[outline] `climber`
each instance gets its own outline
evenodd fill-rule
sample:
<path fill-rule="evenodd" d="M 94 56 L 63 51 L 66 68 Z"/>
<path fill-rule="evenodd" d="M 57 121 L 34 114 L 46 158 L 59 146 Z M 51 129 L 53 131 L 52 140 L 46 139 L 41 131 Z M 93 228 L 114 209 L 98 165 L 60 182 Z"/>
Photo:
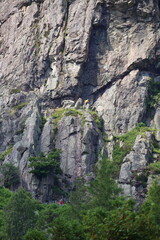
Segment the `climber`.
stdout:
<path fill-rule="evenodd" d="M 89 101 L 87 98 L 84 103 L 86 104 L 90 102 Z"/>
<path fill-rule="evenodd" d="M 62 206 L 63 205 L 63 201 L 62 198 L 59 202 L 59 206 Z"/>
<path fill-rule="evenodd" d="M 83 108 L 87 110 L 89 109 L 89 100 L 87 98 L 84 102 Z"/>

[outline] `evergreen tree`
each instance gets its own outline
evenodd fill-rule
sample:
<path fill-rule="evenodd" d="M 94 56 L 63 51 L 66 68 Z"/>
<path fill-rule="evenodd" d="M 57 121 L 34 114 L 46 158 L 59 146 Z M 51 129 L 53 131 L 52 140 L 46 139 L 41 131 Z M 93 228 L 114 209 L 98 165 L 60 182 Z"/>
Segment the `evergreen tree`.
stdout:
<path fill-rule="evenodd" d="M 13 194 L 11 191 L 3 187 L 0 187 L 0 239 L 3 240 L 8 240 L 7 235 L 5 229 L 4 213 L 3 208 L 7 205 L 9 200 Z"/>
<path fill-rule="evenodd" d="M 6 188 L 10 188 L 11 189 L 18 185 L 20 181 L 19 172 L 18 173 L 18 168 L 16 167 L 11 163 L 7 163 L 3 164 L 0 168 L 1 174 L 2 172 L 4 179 L 4 185 Z"/>
<path fill-rule="evenodd" d="M 78 178 L 75 182 L 75 191 L 71 192 L 70 197 L 70 202 L 72 214 L 71 214 L 73 218 L 81 218 L 82 215 L 84 211 L 88 209 L 90 206 L 90 197 L 91 197 L 88 192 L 88 186 L 86 184 L 85 180 L 82 178 Z"/>
<path fill-rule="evenodd" d="M 115 207 L 121 203 L 119 195 L 121 191 L 116 182 L 115 179 L 113 179 L 114 174 L 116 170 L 116 167 L 113 162 L 103 157 L 101 161 L 99 161 L 99 165 L 96 170 L 96 178 L 90 184 L 89 191 L 91 195 L 91 203 L 93 207 L 100 206 L 106 209 L 110 210 Z"/>
<path fill-rule="evenodd" d="M 29 230 L 23 238 L 23 240 L 47 240 L 47 238 L 44 233 L 36 229 L 32 229 L 34 230 Z"/>
<path fill-rule="evenodd" d="M 5 219 L 6 230 L 8 237 L 9 240 L 21 240 L 23 235 L 25 235 L 28 230 L 29 229 L 34 227 L 36 220 L 36 204 L 35 200 L 32 199 L 30 193 L 26 192 L 23 188 L 20 188 L 11 198 L 8 203 L 4 209 Z"/>

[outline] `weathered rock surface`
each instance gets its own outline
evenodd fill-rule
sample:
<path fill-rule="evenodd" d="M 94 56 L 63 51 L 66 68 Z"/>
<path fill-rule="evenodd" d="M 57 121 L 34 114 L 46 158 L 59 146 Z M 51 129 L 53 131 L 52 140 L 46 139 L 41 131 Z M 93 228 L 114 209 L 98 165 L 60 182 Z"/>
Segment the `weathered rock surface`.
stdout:
<path fill-rule="evenodd" d="M 78 177 L 84 176 L 88 173 L 90 173 L 93 171 L 93 167 L 97 160 L 102 147 L 103 147 L 102 142 L 102 138 L 96 125 L 93 119 L 89 113 L 87 113 L 83 116 L 71 116 L 65 117 L 59 122 L 58 131 L 56 138 L 56 145 L 55 143 L 56 148 L 62 150 L 61 157 L 61 167 L 64 173 L 65 174 L 73 178 Z"/>
<path fill-rule="evenodd" d="M 104 120 L 105 124 L 105 130 L 107 131 L 108 135 L 113 134 L 117 134 L 124 133 L 133 128 L 137 123 L 142 121 L 146 112 L 146 102 L 148 91 L 148 87 L 150 76 L 150 74 L 146 72 L 139 72 L 139 70 L 132 70 L 128 75 L 123 78 L 119 80 L 103 93 L 101 97 L 97 99 L 94 105 L 101 116 Z"/>
<path fill-rule="evenodd" d="M 121 166 L 119 178 L 119 182 L 123 190 L 125 195 L 134 197 L 138 202 L 142 202 L 144 200 L 146 192 L 147 184 L 147 179 L 145 175 L 145 170 L 147 166 L 152 160 L 152 148 L 151 146 L 152 134 L 148 132 L 146 132 L 144 136 L 138 135 L 136 139 L 135 143 L 130 153 L 126 155 Z"/>
<path fill-rule="evenodd" d="M 36 156 L 41 152 L 48 153 L 56 147 L 61 149 L 61 166 L 65 174 L 73 179 L 78 176 L 84 175 L 92 171 L 100 151 L 104 144 L 99 130 L 92 116 L 87 112 L 77 116 L 65 116 L 60 120 L 56 134 L 54 130 L 55 126 L 52 120 L 52 114 L 55 108 L 63 106 L 68 109 L 73 106 L 77 109 L 81 108 L 85 100 L 89 99 L 88 107 L 92 107 L 98 111 L 104 122 L 104 130 L 108 137 L 121 134 L 133 128 L 138 122 L 145 121 L 147 111 L 146 104 L 149 94 L 150 78 L 158 79 L 160 75 L 160 30 L 159 26 L 160 14 L 160 5 L 158 0 L 53 0 L 25 0 L 21 1 L 17 0 L 9 1 L 0 1 L 0 111 L 1 115 L 0 124 L 0 151 L 3 152 L 13 145 L 13 152 L 5 156 L 4 163 L 10 161 L 20 169 L 21 183 L 37 197 L 44 201 L 50 200 L 54 183 L 54 176 L 50 176 L 40 181 L 31 174 L 28 165 L 28 157 Z M 149 140 L 143 141 L 137 139 L 134 148 L 128 156 L 129 160 L 125 159 L 121 171 L 120 178 L 127 191 L 135 195 L 137 190 L 133 183 L 129 185 L 134 171 L 145 167 L 148 163 Z M 159 107 L 149 121 L 159 129 Z M 108 150 L 109 156 L 112 155 L 113 141 Z M 160 141 L 159 130 L 155 136 Z M 47 122 L 43 122 L 45 116 Z"/>

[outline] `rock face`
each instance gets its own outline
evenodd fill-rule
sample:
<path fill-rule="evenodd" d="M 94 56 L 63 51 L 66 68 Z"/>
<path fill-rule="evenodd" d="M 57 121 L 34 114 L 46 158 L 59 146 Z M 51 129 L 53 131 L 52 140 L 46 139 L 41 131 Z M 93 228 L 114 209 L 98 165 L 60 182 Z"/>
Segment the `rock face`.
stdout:
<path fill-rule="evenodd" d="M 105 129 L 108 135 L 113 134 L 117 134 L 124 133 L 133 128 L 137 123 L 142 121 L 146 111 L 146 100 L 148 91 L 148 87 L 150 75 L 146 72 L 139 72 L 139 70 L 133 70 L 126 76 L 122 79 L 119 80 L 106 91 L 102 95 L 95 103 L 95 106 L 100 115 L 103 117 L 105 124 Z"/>
<path fill-rule="evenodd" d="M 159 127 L 159 104 L 154 105 L 150 115 L 147 101 L 152 97 L 157 101 L 158 95 L 151 94 L 150 82 L 157 82 L 160 77 L 160 30 L 159 26 L 160 14 L 160 4 L 158 0 L 37 0 L 9 1 L 0 1 L 0 111 L 1 115 L 0 124 L 0 150 L 3 156 L 2 164 L 11 162 L 20 169 L 21 185 L 25 186 L 35 196 L 44 201 L 49 201 L 52 197 L 52 189 L 55 184 L 55 177 L 52 175 L 40 180 L 30 173 L 28 160 L 30 156 L 37 156 L 42 152 L 46 155 L 56 148 L 61 148 L 61 167 L 65 176 L 73 180 L 78 176 L 83 176 L 93 171 L 93 166 L 98 159 L 98 155 L 104 147 L 111 157 L 115 142 L 105 145 L 102 139 L 102 134 L 112 139 L 113 135 L 120 135 L 134 128 L 137 123 L 144 121 L 150 126 L 157 128 L 156 139 L 160 142 Z M 134 187 L 131 180 L 133 171 L 138 171 L 142 164 L 144 168 L 148 163 L 148 153 L 144 154 L 137 146 L 140 136 L 135 143 L 134 150 L 125 157 L 120 174 L 120 182 L 124 184 L 130 184 L 129 191 Z M 82 114 L 64 116 L 55 124 L 52 116 L 56 108 L 63 107 L 67 109 L 74 108 L 84 113 Z M 91 113 L 91 108 L 97 111 L 103 120 L 104 126 L 100 129 Z M 149 143 L 142 141 L 145 146 L 140 146 L 150 152 Z M 86 98 L 89 102 L 83 111 L 81 110 Z M 133 164 L 137 164 L 137 170 L 132 170 Z M 12 153 L 6 152 L 13 147 Z"/>
<path fill-rule="evenodd" d="M 69 116 L 64 118 L 59 122 L 58 133 L 56 139 L 56 148 L 60 149 L 62 150 L 61 159 L 62 159 L 61 163 L 61 167 L 63 170 L 64 174 L 69 175 L 73 178 L 82 176 L 93 171 L 93 167 L 97 160 L 102 147 L 103 147 L 102 142 L 102 138 L 99 133 L 99 131 L 93 119 L 89 113 L 87 113 L 83 116 L 84 120 L 80 115 L 79 117 Z"/>
<path fill-rule="evenodd" d="M 143 201 L 145 197 L 147 185 L 147 179 L 145 176 L 145 171 L 144 171 L 149 164 L 152 160 L 152 149 L 151 144 L 152 134 L 150 133 L 145 133 L 145 138 L 140 135 L 137 136 L 135 143 L 132 149 L 129 154 L 126 155 L 121 166 L 119 178 L 119 182 L 123 190 L 125 195 L 134 197 L 139 203 Z"/>

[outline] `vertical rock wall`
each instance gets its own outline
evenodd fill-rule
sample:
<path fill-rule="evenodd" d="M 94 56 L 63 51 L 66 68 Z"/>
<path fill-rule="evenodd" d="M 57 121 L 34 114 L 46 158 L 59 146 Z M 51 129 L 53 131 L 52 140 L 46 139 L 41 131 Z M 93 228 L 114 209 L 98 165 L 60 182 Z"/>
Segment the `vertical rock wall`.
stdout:
<path fill-rule="evenodd" d="M 76 176 L 81 176 L 93 171 L 93 166 L 98 159 L 98 155 L 102 148 L 107 148 L 102 139 L 102 134 L 110 139 L 114 136 L 121 135 L 134 128 L 138 122 L 146 121 L 149 126 L 157 127 L 156 138 L 159 142 L 159 107 L 155 106 L 151 114 L 148 110 L 147 103 L 149 98 L 151 81 L 159 81 L 160 71 L 160 30 L 159 26 L 160 14 L 160 5 L 159 0 L 52 0 L 18 0 L 8 1 L 0 1 L 0 111 L 1 115 L 0 124 L 0 150 L 3 156 L 2 164 L 9 161 L 19 168 L 21 177 L 21 184 L 43 201 L 51 199 L 54 177 L 50 176 L 40 181 L 33 176 L 30 172 L 28 160 L 30 156 L 38 156 L 42 151 L 46 154 L 56 148 L 61 148 L 61 167 L 65 175 L 69 176 L 73 180 Z M 104 127 L 100 131 L 89 111 L 84 111 L 84 116 L 66 116 L 59 121 L 56 135 L 54 130 L 55 126 L 52 115 L 56 108 L 61 107 L 64 100 L 71 100 L 75 103 L 80 96 L 83 102 L 88 99 L 91 108 L 96 110 L 103 119 Z M 4 154 L 10 147 L 14 147 L 11 154 Z M 137 150 L 137 159 L 141 159 L 142 153 Z M 108 147 L 108 151 L 111 156 L 112 149 Z M 148 162 L 147 157 L 143 155 L 144 161 Z M 109 144 L 114 147 L 114 140 Z M 47 120 L 45 125 L 43 119 Z M 146 149 L 150 148 L 147 144 Z"/>

